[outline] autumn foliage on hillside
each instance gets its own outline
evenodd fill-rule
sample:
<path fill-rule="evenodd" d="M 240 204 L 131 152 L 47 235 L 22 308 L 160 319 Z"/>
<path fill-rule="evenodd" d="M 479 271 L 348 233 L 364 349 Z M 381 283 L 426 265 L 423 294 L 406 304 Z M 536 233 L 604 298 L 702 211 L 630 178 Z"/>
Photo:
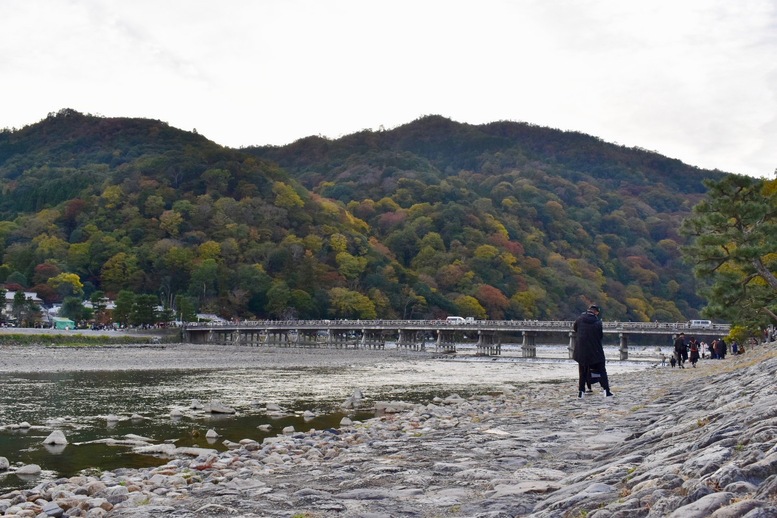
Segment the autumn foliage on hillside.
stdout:
<path fill-rule="evenodd" d="M 0 281 L 14 280 L 52 303 L 63 295 L 48 282 L 62 273 L 78 275 L 86 298 L 97 289 L 114 296 L 123 291 L 157 296 L 161 304 L 174 306 L 180 296 L 194 302 L 199 310 L 242 318 L 436 318 L 451 314 L 497 319 L 571 319 L 591 300 L 606 308 L 608 319 L 680 321 L 696 316 L 703 305 L 691 268 L 681 259 L 679 225 L 704 194 L 703 178 L 719 179 L 724 173 L 697 169 L 649 151 L 612 145 L 590 136 L 511 122 L 472 126 L 432 115 L 389 131 L 363 131 L 334 141 L 312 136 L 283 147 L 229 149 L 156 120 L 104 118 L 64 109 L 25 129 L 0 131 Z"/>

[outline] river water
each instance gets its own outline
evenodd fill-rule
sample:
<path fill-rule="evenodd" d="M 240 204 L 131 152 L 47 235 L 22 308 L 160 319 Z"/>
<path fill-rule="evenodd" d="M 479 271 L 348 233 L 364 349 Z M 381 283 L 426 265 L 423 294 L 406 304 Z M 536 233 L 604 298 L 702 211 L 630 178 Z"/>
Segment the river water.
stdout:
<path fill-rule="evenodd" d="M 571 398 L 576 392 L 577 365 L 566 358 L 565 347 L 540 346 L 537 354 L 545 359 L 522 359 L 517 351 L 503 350 L 502 358 L 481 358 L 462 354 L 446 359 L 417 359 L 351 366 L 347 368 L 323 367 L 210 370 L 92 371 L 0 374 L 0 456 L 7 458 L 12 465 L 39 464 L 45 478 L 67 477 L 89 469 L 98 470 L 162 465 L 167 459 L 133 453 L 130 447 L 93 442 L 105 439 L 122 439 L 128 433 L 150 438 L 157 442 L 170 441 L 179 446 L 196 446 L 225 450 L 224 439 L 236 442 L 246 438 L 258 440 L 275 435 L 288 425 L 301 431 L 337 427 L 344 414 L 339 405 L 357 389 L 364 393 L 363 407 L 368 408 L 378 401 L 426 402 L 455 393 L 465 397 L 472 394 L 498 391 L 508 387 L 519 388 L 524 383 L 547 383 L 550 390 L 568 390 Z M 631 353 L 636 361 L 610 362 L 607 367 L 611 374 L 646 368 L 655 363 L 656 349 L 651 349 L 645 354 Z M 237 410 L 236 415 L 211 415 L 189 410 L 193 399 L 206 403 L 215 399 Z M 0 494 L 14 488 L 29 487 L 39 482 L 39 478 L 23 479 L 7 472 L 0 472 Z M 53 429 L 63 430 L 70 444 L 63 447 L 43 446 L 43 442 Z M 282 417 L 269 417 L 264 410 L 264 403 L 277 403 L 289 411 Z M 347 414 L 353 419 L 368 419 L 373 413 L 363 410 Z M 210 428 L 222 436 L 216 440 L 206 440 L 205 435 Z M 264 424 L 273 426 L 270 432 L 260 431 L 257 427 Z M 608 358 L 617 357 L 617 348 L 607 350 Z M 302 412 L 311 410 L 317 417 L 304 418 Z M 183 417 L 170 417 L 174 409 L 183 412 Z M 30 423 L 31 428 L 16 428 L 22 422 Z"/>

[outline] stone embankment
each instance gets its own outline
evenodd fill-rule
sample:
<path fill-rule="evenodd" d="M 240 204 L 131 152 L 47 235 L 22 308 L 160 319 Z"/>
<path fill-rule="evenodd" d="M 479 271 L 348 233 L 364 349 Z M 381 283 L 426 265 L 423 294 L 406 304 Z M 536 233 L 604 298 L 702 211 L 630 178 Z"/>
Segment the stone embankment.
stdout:
<path fill-rule="evenodd" d="M 171 460 L 163 466 L 149 469 L 129 469 L 44 482 L 35 488 L 0 495 L 0 510 L 7 516 L 80 516 L 151 517 L 155 516 L 374 517 L 469 517 L 606 518 L 645 517 L 764 518 L 777 516 L 777 344 L 753 347 L 744 355 L 719 361 L 702 360 L 697 368 L 677 369 L 662 367 L 612 378 L 615 399 L 594 395 L 578 400 L 574 383 L 534 383 L 507 393 L 463 399 L 454 396 L 359 423 L 344 422 L 340 429 L 285 434 L 259 443 L 247 438 L 224 452 L 200 451 L 198 456 Z"/>

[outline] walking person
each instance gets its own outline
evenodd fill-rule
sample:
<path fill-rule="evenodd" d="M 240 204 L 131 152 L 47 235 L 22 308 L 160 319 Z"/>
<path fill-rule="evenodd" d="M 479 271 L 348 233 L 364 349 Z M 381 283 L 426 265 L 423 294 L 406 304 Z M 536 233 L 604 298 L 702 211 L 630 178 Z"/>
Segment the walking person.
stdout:
<path fill-rule="evenodd" d="M 721 337 L 718 341 L 716 349 L 718 359 L 725 359 L 725 357 L 727 353 L 727 345 L 723 337 Z"/>
<path fill-rule="evenodd" d="M 687 353 L 686 348 L 684 337 L 684 333 L 680 332 L 676 337 L 674 341 L 674 352 L 679 368 L 684 368 L 684 364 Z"/>
<path fill-rule="evenodd" d="M 700 357 L 700 346 L 699 342 L 694 338 L 696 337 L 691 337 L 689 341 L 688 347 L 690 351 L 690 361 L 693 367 L 695 368 L 698 361 Z"/>
<path fill-rule="evenodd" d="M 599 382 L 603 390 L 605 397 L 612 397 L 605 365 L 606 361 L 602 345 L 603 331 L 602 323 L 599 317 L 600 311 L 598 305 L 592 304 L 587 310 L 576 319 L 573 325 L 576 340 L 572 358 L 578 363 L 579 371 L 578 397 L 583 398 L 585 393 L 586 385 L 590 375 L 589 371 L 598 374 Z"/>

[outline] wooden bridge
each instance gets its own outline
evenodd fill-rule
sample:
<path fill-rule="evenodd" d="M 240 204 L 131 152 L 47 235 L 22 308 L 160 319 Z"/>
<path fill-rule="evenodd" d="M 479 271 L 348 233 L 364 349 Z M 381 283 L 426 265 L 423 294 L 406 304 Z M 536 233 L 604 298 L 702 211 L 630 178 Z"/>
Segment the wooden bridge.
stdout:
<path fill-rule="evenodd" d="M 499 321 L 481 320 L 456 323 L 438 320 L 256 320 L 225 323 L 186 323 L 182 331 L 184 341 L 191 343 L 211 343 L 229 345 L 324 348 L 384 349 L 387 342 L 395 343 L 398 349 L 425 351 L 431 348 L 436 352 L 455 353 L 457 343 L 476 340 L 477 354 L 485 356 L 500 356 L 502 343 L 520 343 L 523 358 L 536 358 L 536 339 L 539 334 L 560 334 L 569 338 L 569 358 L 574 348 L 573 321 L 503 320 Z M 711 338 L 727 335 L 731 327 L 726 324 L 711 324 L 704 326 L 693 326 L 687 323 L 603 322 L 604 333 L 619 335 L 620 360 L 628 360 L 628 335 L 675 335 L 681 332 Z"/>

